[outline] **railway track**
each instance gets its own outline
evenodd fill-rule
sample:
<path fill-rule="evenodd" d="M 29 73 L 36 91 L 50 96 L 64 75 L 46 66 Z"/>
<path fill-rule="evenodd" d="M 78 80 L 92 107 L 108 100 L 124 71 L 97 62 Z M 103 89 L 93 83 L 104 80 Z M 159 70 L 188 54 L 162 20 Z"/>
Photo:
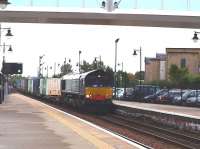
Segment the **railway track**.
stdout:
<path fill-rule="evenodd" d="M 135 131 L 149 135 L 153 136 L 166 142 L 169 142 L 179 146 L 182 148 L 191 149 L 199 149 L 200 145 L 200 138 L 195 138 L 197 137 L 190 136 L 183 134 L 170 130 L 162 128 L 149 124 L 136 120 L 132 119 L 127 120 L 127 118 L 117 115 L 111 114 L 109 115 L 100 117 L 101 119 L 111 123 L 128 129 L 131 131 Z"/>
<path fill-rule="evenodd" d="M 195 149 L 199 149 L 200 143 L 200 136 L 199 138 L 195 138 L 191 136 L 187 136 L 182 134 L 175 133 L 175 132 L 163 129 L 162 128 L 147 124 L 144 124 L 138 121 L 139 120 L 136 121 L 132 119 L 127 120 L 126 117 L 123 117 L 115 113 L 116 114 L 111 114 L 104 116 L 97 115 L 85 114 L 78 112 L 71 108 L 67 106 L 67 107 L 63 106 L 44 100 L 41 101 L 53 107 L 81 118 L 96 124 L 105 129 L 130 141 L 138 144 L 148 149 L 157 148 L 161 149 L 162 148 L 174 148 L 172 147 L 167 147 L 169 143 L 173 146 L 179 146 L 178 149 L 182 148 Z M 142 141 L 132 136 L 126 135 L 129 134 L 135 134 L 136 131 L 143 136 L 146 134 L 147 137 L 144 137 Z M 129 130 L 124 133 L 121 131 L 117 130 L 118 128 L 125 129 Z M 162 146 L 163 142 L 165 142 L 165 146 Z M 156 143 L 155 142 L 157 143 L 152 146 L 152 143 Z M 153 141 L 145 141 L 148 140 L 150 139 Z M 158 139 L 152 139 L 153 137 Z M 159 142 L 160 139 L 160 144 Z"/>

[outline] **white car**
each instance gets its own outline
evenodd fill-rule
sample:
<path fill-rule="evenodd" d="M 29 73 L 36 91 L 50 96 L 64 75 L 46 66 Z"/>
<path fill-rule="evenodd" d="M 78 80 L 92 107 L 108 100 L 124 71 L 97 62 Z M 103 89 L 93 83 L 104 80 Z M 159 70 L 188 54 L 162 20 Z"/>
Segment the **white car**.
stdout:
<path fill-rule="evenodd" d="M 200 104 L 200 95 L 197 97 L 190 97 L 186 99 L 186 103 L 189 104 L 196 104 L 194 103 L 199 104 Z"/>
<path fill-rule="evenodd" d="M 186 99 L 193 98 L 197 98 L 195 97 L 200 95 L 200 90 L 190 90 L 186 91 L 185 93 L 183 93 L 182 97 L 178 97 L 174 100 L 186 102 L 188 100 Z"/>

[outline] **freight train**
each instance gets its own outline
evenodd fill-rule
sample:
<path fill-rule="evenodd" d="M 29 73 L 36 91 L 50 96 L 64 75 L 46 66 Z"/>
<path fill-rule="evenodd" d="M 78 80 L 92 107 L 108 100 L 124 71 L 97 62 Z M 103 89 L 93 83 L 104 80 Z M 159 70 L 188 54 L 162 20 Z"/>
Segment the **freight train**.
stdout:
<path fill-rule="evenodd" d="M 70 105 L 78 109 L 88 109 L 104 111 L 108 110 L 112 107 L 113 83 L 113 75 L 110 73 L 103 70 L 94 70 L 85 73 L 79 74 L 70 74 L 66 75 L 61 78 L 25 78 L 16 80 L 16 88 L 23 93 L 38 97 L 42 99 L 50 100 L 58 103 Z"/>

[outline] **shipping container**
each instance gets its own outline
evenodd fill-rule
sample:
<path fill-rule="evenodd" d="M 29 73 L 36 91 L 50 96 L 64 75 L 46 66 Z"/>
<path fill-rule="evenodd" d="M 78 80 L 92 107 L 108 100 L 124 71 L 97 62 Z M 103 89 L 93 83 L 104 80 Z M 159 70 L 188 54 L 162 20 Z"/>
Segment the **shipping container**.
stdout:
<path fill-rule="evenodd" d="M 41 95 L 52 96 L 60 96 L 61 94 L 61 79 L 57 78 L 42 78 L 44 79 L 40 79 L 40 93 Z"/>
<path fill-rule="evenodd" d="M 22 79 L 21 84 L 22 89 L 26 94 L 28 91 L 28 79 L 24 79 L 26 78 Z"/>
<path fill-rule="evenodd" d="M 39 95 L 40 92 L 39 87 L 40 83 L 39 85 L 40 81 L 40 79 L 38 78 L 34 78 L 33 81 L 33 94 L 35 95 Z"/>
<path fill-rule="evenodd" d="M 47 79 L 45 78 L 41 78 L 43 79 L 40 79 L 39 89 L 40 91 L 40 95 L 46 95 L 46 84 L 47 80 L 46 82 Z"/>
<path fill-rule="evenodd" d="M 21 80 L 16 80 L 14 86 L 16 89 L 21 89 Z"/>
<path fill-rule="evenodd" d="M 32 78 L 29 78 L 28 81 L 28 93 L 33 93 L 33 82 Z"/>
<path fill-rule="evenodd" d="M 61 79 L 57 78 L 48 78 L 47 81 L 47 95 L 52 96 L 60 96 L 61 94 Z"/>

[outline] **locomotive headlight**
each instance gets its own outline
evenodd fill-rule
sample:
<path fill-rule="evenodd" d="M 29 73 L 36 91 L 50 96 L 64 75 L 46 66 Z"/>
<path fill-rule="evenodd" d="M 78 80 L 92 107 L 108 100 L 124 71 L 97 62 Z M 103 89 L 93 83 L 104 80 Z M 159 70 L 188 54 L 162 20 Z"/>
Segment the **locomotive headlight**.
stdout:
<path fill-rule="evenodd" d="M 87 93 L 86 98 L 89 98 L 91 96 L 89 95 Z"/>

